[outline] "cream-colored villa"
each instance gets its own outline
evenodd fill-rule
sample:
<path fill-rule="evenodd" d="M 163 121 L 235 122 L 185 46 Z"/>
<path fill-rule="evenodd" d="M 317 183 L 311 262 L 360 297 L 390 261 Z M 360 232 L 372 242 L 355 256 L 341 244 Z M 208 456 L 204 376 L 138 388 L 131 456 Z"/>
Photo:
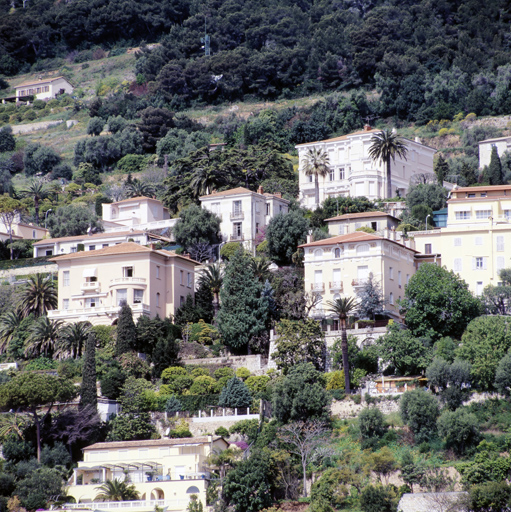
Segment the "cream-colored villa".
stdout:
<path fill-rule="evenodd" d="M 453 189 L 447 203 L 448 213 L 446 228 L 410 233 L 414 237 L 416 249 L 426 255 L 436 255 L 441 258 L 441 264 L 457 273 L 468 283 L 469 287 L 478 296 L 488 284 L 499 285 L 499 271 L 504 268 L 511 267 L 511 185 L 495 186 L 462 187 Z"/>
<path fill-rule="evenodd" d="M 334 236 L 353 233 L 358 229 L 365 227 L 372 229 L 379 234 L 383 234 L 387 230 L 395 231 L 397 227 L 401 222 L 398 218 L 388 213 L 376 211 L 378 212 L 366 212 L 349 214 L 345 214 L 326 219 L 325 222 L 327 223 L 329 234 Z"/>
<path fill-rule="evenodd" d="M 300 200 L 303 205 L 309 207 L 315 207 L 315 185 L 313 176 L 305 176 L 304 165 L 307 152 L 313 148 L 321 148 L 328 153 L 330 165 L 330 173 L 324 178 L 319 178 L 319 200 L 321 204 L 327 197 L 349 196 L 353 197 L 364 196 L 373 200 L 385 198 L 387 190 L 385 164 L 378 160 L 374 160 L 368 155 L 372 136 L 380 131 L 366 125 L 363 130 L 339 137 L 297 145 L 299 160 L 299 178 Z M 415 174 L 423 174 L 433 173 L 433 158 L 436 150 L 420 143 L 418 139 L 413 141 L 404 138 L 408 151 L 406 159 L 397 156 L 391 167 L 392 192 L 398 191 L 400 196 L 404 197 L 408 191 L 410 180 Z"/>
<path fill-rule="evenodd" d="M 228 448 L 229 444 L 221 437 L 208 436 L 192 438 L 97 443 L 84 449 L 84 460 L 79 463 L 68 483 L 67 493 L 76 500 L 76 505 L 66 505 L 70 508 L 87 508 L 103 510 L 128 508 L 137 512 L 155 511 L 155 506 L 162 507 L 169 512 L 177 512 L 186 510 L 191 494 L 197 495 L 205 508 L 206 505 L 206 490 L 209 484 L 210 476 L 207 463 L 208 456 L 214 452 L 218 452 Z M 99 492 L 97 488 L 103 481 L 116 479 L 124 480 L 125 476 L 133 483 L 141 498 L 131 502 L 109 502 L 93 501 Z"/>
<path fill-rule="evenodd" d="M 116 321 L 120 307 L 125 302 L 132 308 L 134 320 L 143 315 L 163 318 L 175 314 L 176 310 L 184 303 L 188 294 L 194 295 L 194 269 L 199 263 L 173 252 L 142 246 L 133 242 L 127 242 L 92 251 L 82 251 L 51 258 L 58 266 L 58 309 L 49 311 L 48 317 L 69 322 L 88 321 L 95 325 L 110 325 Z"/>
<path fill-rule="evenodd" d="M 27 98 L 32 96 L 38 99 L 45 100 L 54 98 L 59 94 L 66 93 L 71 94 L 73 91 L 73 87 L 66 78 L 60 76 L 51 78 L 43 79 L 42 78 L 35 80 L 22 83 L 15 87 L 16 101 L 27 99 Z"/>
<path fill-rule="evenodd" d="M 242 242 L 248 250 L 254 250 L 257 236 L 267 225 L 272 218 L 279 213 L 288 213 L 289 201 L 282 198 L 280 194 L 266 194 L 260 186 L 257 193 L 243 187 L 239 187 L 225 191 L 215 193 L 200 197 L 201 207 L 219 216 L 221 220 L 220 229 L 224 242 L 235 241 Z"/>
<path fill-rule="evenodd" d="M 102 206 L 102 213 L 103 225 L 106 232 L 124 231 L 128 228 L 136 230 L 150 230 L 172 228 L 179 219 L 171 219 L 168 211 L 159 200 L 143 196 L 139 196 L 112 203 L 104 203 Z"/>
<path fill-rule="evenodd" d="M 416 270 L 414 258 L 417 251 L 392 239 L 360 231 L 300 245 L 304 250 L 305 288 L 306 292 L 320 294 L 321 300 L 311 313 L 315 318 L 323 318 L 333 316 L 327 309 L 326 301 L 331 301 L 341 297 L 356 297 L 358 292 L 364 287 L 370 275 L 380 284 L 385 302 L 385 308 L 391 317 L 400 318 L 397 302 L 404 294 L 404 288 Z M 335 318 L 333 330 L 338 330 L 337 320 Z"/>
<path fill-rule="evenodd" d="M 15 219 L 10 227 L 4 222 L 0 221 L 0 239 L 3 241 L 10 239 L 10 231 L 12 231 L 12 236 L 13 240 L 29 239 L 36 240 L 41 239 L 48 235 L 48 230 L 42 227 L 29 223 L 30 224 L 24 223 L 19 219 Z"/>
<path fill-rule="evenodd" d="M 502 157 L 505 152 L 511 152 L 511 139 L 510 135 L 505 137 L 496 138 L 484 140 L 479 142 L 479 168 L 483 169 L 482 168 L 486 166 L 489 166 L 491 158 L 492 148 L 496 147 L 499 157 Z"/>

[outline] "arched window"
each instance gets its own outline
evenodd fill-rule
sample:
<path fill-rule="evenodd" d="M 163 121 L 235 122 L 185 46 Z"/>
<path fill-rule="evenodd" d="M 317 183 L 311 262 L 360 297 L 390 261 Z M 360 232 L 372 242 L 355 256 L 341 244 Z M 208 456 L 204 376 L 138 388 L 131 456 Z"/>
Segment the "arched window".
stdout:
<path fill-rule="evenodd" d="M 342 252 L 340 248 L 336 247 L 338 248 L 335 248 L 334 253 L 334 257 L 336 258 L 340 258 Z"/>
<path fill-rule="evenodd" d="M 389 295 L 389 304 L 393 305 L 394 303 L 394 296 L 392 292 Z"/>
<path fill-rule="evenodd" d="M 367 244 L 362 244 L 357 246 L 356 251 L 357 255 L 361 254 L 365 254 L 369 252 L 369 245 Z"/>
<path fill-rule="evenodd" d="M 322 258 L 323 256 L 323 250 L 321 249 L 316 249 L 314 252 L 314 258 L 317 260 Z"/>
<path fill-rule="evenodd" d="M 190 486 L 186 491 L 187 494 L 200 494 L 200 490 L 195 486 Z"/>

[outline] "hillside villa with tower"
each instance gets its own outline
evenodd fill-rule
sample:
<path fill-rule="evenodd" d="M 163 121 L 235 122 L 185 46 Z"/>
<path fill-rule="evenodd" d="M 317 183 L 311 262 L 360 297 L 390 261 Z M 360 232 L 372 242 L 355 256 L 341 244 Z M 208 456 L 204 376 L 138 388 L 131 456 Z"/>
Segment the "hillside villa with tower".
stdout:
<path fill-rule="evenodd" d="M 364 129 L 350 134 L 325 140 L 306 143 L 297 145 L 299 160 L 299 180 L 300 202 L 308 208 L 316 207 L 314 177 L 306 175 L 304 171 L 305 158 L 308 150 L 315 148 L 324 150 L 328 156 L 330 171 L 325 178 L 319 178 L 319 201 L 320 205 L 328 197 L 351 196 L 351 197 L 364 196 L 371 200 L 382 199 L 386 197 L 387 184 L 385 164 L 379 160 L 373 160 L 369 155 L 369 149 L 371 145 L 371 137 L 381 131 L 366 125 Z M 408 149 L 406 159 L 397 155 L 391 166 L 391 176 L 392 188 L 396 196 L 405 197 L 408 191 L 410 180 L 415 174 L 428 174 L 433 173 L 433 158 L 436 150 L 421 143 L 417 137 L 414 141 L 402 138 Z"/>

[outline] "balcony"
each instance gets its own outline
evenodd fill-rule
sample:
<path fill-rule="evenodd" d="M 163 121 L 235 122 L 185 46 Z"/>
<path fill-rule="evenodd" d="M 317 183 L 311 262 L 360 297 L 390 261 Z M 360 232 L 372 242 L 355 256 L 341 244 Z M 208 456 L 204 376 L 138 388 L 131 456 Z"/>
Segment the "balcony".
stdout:
<path fill-rule="evenodd" d="M 244 218 L 244 213 L 245 212 L 241 211 L 230 212 L 230 219 L 233 220 L 243 220 Z"/>
<path fill-rule="evenodd" d="M 162 499 L 160 500 L 145 500 L 123 501 L 104 501 L 76 503 L 75 504 L 67 503 L 62 506 L 62 510 L 71 510 L 75 509 L 82 510 L 86 509 L 91 510 L 126 510 L 124 509 L 139 511 L 155 510 L 157 507 L 162 509 L 175 510 L 185 510 L 190 500 L 178 499 L 170 500 Z"/>
<path fill-rule="evenodd" d="M 368 282 L 368 278 L 364 278 L 362 279 L 353 279 L 351 285 L 356 288 L 356 287 L 360 287 L 365 286 Z"/>
<path fill-rule="evenodd" d="M 69 319 L 78 318 L 84 316 L 108 316 L 113 318 L 117 316 L 120 310 L 120 306 L 99 306 L 97 307 L 85 307 L 69 309 L 53 310 L 48 311 L 48 317 L 54 319 Z M 133 313 L 139 315 L 150 315 L 150 306 L 147 304 L 137 303 L 139 304 L 130 304 Z"/>
<path fill-rule="evenodd" d="M 93 282 L 86 282 L 82 283 L 80 287 L 81 291 L 99 291 L 100 289 L 100 284 L 97 280 Z"/>
<path fill-rule="evenodd" d="M 242 234 L 231 234 L 230 237 L 230 241 L 244 241 L 244 235 Z"/>
<path fill-rule="evenodd" d="M 325 288 L 325 287 L 324 283 L 311 283 L 311 290 L 314 292 L 323 292 Z"/>
<path fill-rule="evenodd" d="M 339 281 L 329 282 L 329 289 L 333 291 L 343 292 L 343 283 Z"/>
<path fill-rule="evenodd" d="M 120 278 L 111 279 L 110 282 L 110 287 L 129 284 L 134 285 L 141 285 L 145 286 L 147 282 L 147 278 L 133 277 L 122 277 Z"/>

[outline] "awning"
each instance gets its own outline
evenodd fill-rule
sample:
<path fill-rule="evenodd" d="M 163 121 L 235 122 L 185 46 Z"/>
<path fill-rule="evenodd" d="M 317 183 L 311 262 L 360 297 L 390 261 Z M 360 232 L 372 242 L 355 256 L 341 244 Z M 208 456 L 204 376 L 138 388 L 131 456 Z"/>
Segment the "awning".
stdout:
<path fill-rule="evenodd" d="M 83 270 L 83 276 L 84 278 L 95 277 L 97 276 L 97 269 L 95 268 L 88 268 Z"/>

